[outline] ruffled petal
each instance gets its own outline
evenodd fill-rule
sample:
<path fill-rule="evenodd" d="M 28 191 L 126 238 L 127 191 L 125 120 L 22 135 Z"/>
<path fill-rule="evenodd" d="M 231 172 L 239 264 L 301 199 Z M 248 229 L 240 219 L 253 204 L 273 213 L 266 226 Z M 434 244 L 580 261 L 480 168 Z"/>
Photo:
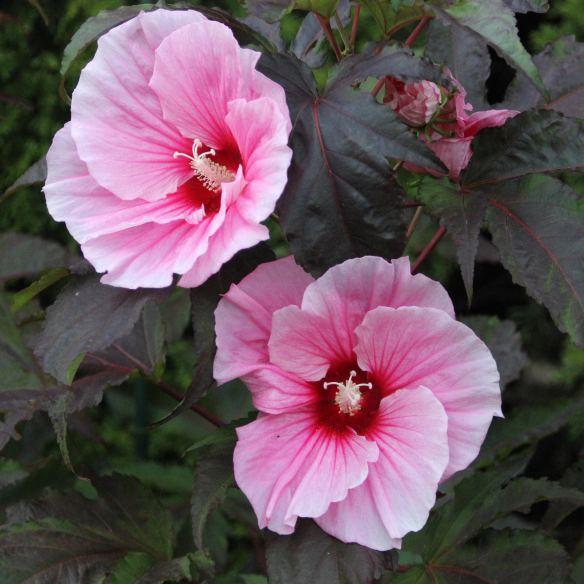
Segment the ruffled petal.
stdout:
<path fill-rule="evenodd" d="M 273 313 L 284 306 L 299 305 L 306 287 L 313 281 L 312 277 L 295 264 L 293 257 L 289 257 L 260 265 L 237 285 L 233 285 L 220 301 L 215 313 L 217 344 L 217 351 L 214 366 L 214 376 L 219 384 L 242 376 L 268 364 L 269 360 L 268 347 Z"/>
<path fill-rule="evenodd" d="M 320 315 L 304 311 L 295 306 L 289 306 L 278 310 L 274 313 L 272 323 L 272 332 L 268 345 L 269 349 L 270 361 L 275 365 L 298 376 L 307 381 L 316 381 L 321 379 L 325 376 L 331 365 L 340 364 L 352 361 L 353 355 L 351 346 L 343 335 L 336 334 L 341 330 L 334 321 L 328 320 Z"/>
<path fill-rule="evenodd" d="M 98 272 L 108 272 L 101 279 L 101 283 L 132 289 L 143 287 L 156 288 L 170 286 L 174 273 L 180 273 L 189 269 L 197 255 L 205 251 L 210 221 L 194 226 L 180 220 L 166 224 L 149 223 L 89 240 L 82 247 L 83 254 Z"/>
<path fill-rule="evenodd" d="M 498 127 L 504 125 L 508 119 L 512 118 L 519 114 L 520 112 L 512 110 L 487 110 L 474 113 L 467 118 L 464 127 L 465 136 L 475 136 L 481 129 L 492 127 Z"/>
<path fill-rule="evenodd" d="M 320 398 L 313 385 L 293 374 L 271 365 L 266 365 L 241 378 L 252 394 L 254 406 L 260 411 L 273 414 L 284 413 L 300 409 L 317 402 Z"/>
<path fill-rule="evenodd" d="M 445 289 L 438 283 L 421 274 L 412 275 L 408 257 L 394 260 L 390 263 L 381 258 L 371 256 L 349 260 L 328 270 L 325 274 L 306 289 L 302 303 L 303 310 L 319 315 L 334 325 L 343 346 L 353 346 L 355 342 L 354 330 L 362 321 L 366 313 L 378 306 L 398 307 L 403 306 L 416 306 L 438 308 L 454 318 L 454 310 L 450 299 Z"/>
<path fill-rule="evenodd" d="M 187 26 L 169 35 L 157 49 L 151 87 L 158 94 L 165 118 L 181 130 L 185 137 L 201 139 L 207 146 L 217 149 L 233 147 L 234 139 L 226 121 L 230 102 L 239 98 L 250 101 L 264 96 L 275 101 L 279 116 L 285 120 L 289 132 L 289 115 L 285 102 L 282 88 L 254 69 L 260 54 L 240 47 L 229 28 L 219 22 L 206 22 Z M 175 74 L 178 69 L 182 75 Z"/>
<path fill-rule="evenodd" d="M 403 307 L 396 309 L 380 307 L 368 313 L 356 332 L 359 341 L 355 349 L 360 367 L 370 372 L 385 394 L 404 388 L 428 387 L 442 404 L 448 415 L 448 432 L 450 460 L 443 479 L 468 466 L 477 455 L 491 422 L 493 416 L 501 416 L 501 396 L 499 386 L 499 376 L 494 359 L 485 344 L 466 326 L 454 320 L 442 311 L 430 308 Z"/>
<path fill-rule="evenodd" d="M 467 137 L 465 138 L 442 138 L 432 142 L 428 142 L 427 145 L 448 169 L 450 178 L 459 178 L 461 172 L 466 168 L 472 156 L 472 150 L 471 146 L 473 137 Z"/>
<path fill-rule="evenodd" d="M 179 285 L 183 287 L 196 287 L 202 284 L 212 275 L 218 272 L 222 265 L 228 261 L 240 250 L 252 247 L 258 243 L 269 238 L 269 231 L 265 226 L 250 222 L 243 218 L 234 202 L 244 190 L 246 182 L 243 177 L 242 169 L 240 166 L 234 182 L 223 183 L 221 197 L 222 197 L 221 206 L 225 217 L 217 231 L 210 236 L 205 254 L 198 256 L 191 269 L 180 279 Z"/>
<path fill-rule="evenodd" d="M 178 187 L 193 174 L 183 160 L 173 158 L 174 152 L 190 152 L 192 142 L 181 135 L 173 125 L 164 120 L 158 98 L 149 86 L 154 64 L 154 51 L 161 36 L 178 27 L 205 20 L 198 12 L 157 10 L 133 19 L 115 28 L 100 38 L 95 56 L 82 72 L 72 98 L 72 133 L 82 160 L 86 163 L 93 178 L 102 186 L 124 200 L 137 199 L 156 200 L 176 191 Z"/>
<path fill-rule="evenodd" d="M 420 530 L 424 525 L 435 502 L 437 485 L 448 463 L 449 455 L 447 433 L 448 419 L 443 407 L 431 391 L 425 388 L 399 390 L 381 401 L 378 417 L 373 427 L 367 432 L 367 437 L 378 445 L 380 454 L 377 462 L 370 465 L 368 479 L 360 486 L 351 490 L 343 501 L 331 505 L 326 513 L 316 521 L 324 530 L 345 542 L 356 542 L 374 549 L 383 550 L 399 547 L 399 540 L 409 532 Z"/>
<path fill-rule="evenodd" d="M 257 223 L 266 219 L 274 210 L 277 201 L 283 191 L 287 181 L 287 172 L 293 151 L 288 147 L 288 126 L 289 116 L 283 116 L 274 100 L 265 97 L 250 101 L 239 99 L 229 102 L 226 122 L 237 144 L 245 171 L 246 189 L 236 203 L 239 213 L 248 221 Z"/>
<path fill-rule="evenodd" d="M 161 200 L 152 202 L 142 200 L 124 201 L 96 183 L 89 173 L 86 165 L 79 157 L 75 143 L 71 135 L 71 125 L 69 121 L 56 135 L 47 155 L 48 171 L 44 191 L 48 209 L 55 220 L 66 222 L 68 230 L 78 242 L 83 244 L 90 239 L 120 231 L 150 222 L 163 224 L 179 220 L 189 220 L 196 212 L 196 208 L 191 199 L 180 191 Z"/>
<path fill-rule="evenodd" d="M 292 533 L 298 517 L 317 517 L 323 514 L 332 502 L 343 500 L 347 495 L 348 490 L 361 484 L 367 477 L 369 463 L 374 462 L 379 454 L 376 444 L 353 432 L 338 434 L 318 425 L 313 413 L 305 411 L 278 415 L 261 415 L 256 421 L 237 429 L 239 439 L 234 452 L 234 469 L 236 482 L 250 501 L 258 518 L 260 528 L 266 527 L 280 534 Z"/>

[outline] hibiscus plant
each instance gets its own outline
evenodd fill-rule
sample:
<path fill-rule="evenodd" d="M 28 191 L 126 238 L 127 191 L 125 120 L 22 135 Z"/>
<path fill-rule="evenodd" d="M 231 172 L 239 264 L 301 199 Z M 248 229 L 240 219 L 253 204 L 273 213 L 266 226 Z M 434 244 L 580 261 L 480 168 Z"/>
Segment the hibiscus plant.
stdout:
<path fill-rule="evenodd" d="M 584 48 L 572 37 L 562 38 L 533 57 L 525 48 L 516 23 L 549 8 L 545 0 L 246 0 L 245 5 L 215 8 L 184 1 L 126 5 L 97 13 L 74 31 L 62 55 L 58 90 L 68 110 L 45 155 L 0 196 L 0 212 L 24 187 L 35 189 L 60 235 L 52 239 L 13 231 L 0 234 L 0 513 L 0 582 L 9 584 L 186 582 L 314 584 L 556 583 L 584 581 L 582 513 L 584 410 L 584 202 L 579 171 L 584 164 Z M 48 21 L 41 2 L 29 2 Z"/>

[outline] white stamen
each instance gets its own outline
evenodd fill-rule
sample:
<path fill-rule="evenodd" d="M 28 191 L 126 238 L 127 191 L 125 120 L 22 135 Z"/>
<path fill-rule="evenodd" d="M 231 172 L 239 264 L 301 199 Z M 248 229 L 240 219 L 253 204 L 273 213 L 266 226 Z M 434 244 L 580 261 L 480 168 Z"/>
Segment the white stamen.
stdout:
<path fill-rule="evenodd" d="M 218 192 L 221 188 L 222 182 L 229 182 L 234 180 L 235 176 L 228 168 L 213 161 L 208 158 L 210 156 L 216 156 L 216 150 L 210 149 L 206 152 L 199 154 L 199 150 L 202 146 L 202 142 L 196 138 L 193 143 L 192 152 L 192 156 L 177 151 L 173 155 L 174 158 L 183 157 L 189 160 L 195 175 L 203 184 L 207 189 L 213 192 Z"/>
<path fill-rule="evenodd" d="M 337 386 L 337 392 L 335 396 L 335 402 L 339 408 L 340 412 L 353 416 L 358 411 L 362 408 L 361 404 L 362 396 L 360 388 L 364 387 L 372 390 L 372 383 L 354 383 L 353 379 L 356 375 L 356 371 L 352 370 L 347 381 L 342 383 L 338 382 L 324 382 L 323 386 L 325 390 L 330 386 Z"/>

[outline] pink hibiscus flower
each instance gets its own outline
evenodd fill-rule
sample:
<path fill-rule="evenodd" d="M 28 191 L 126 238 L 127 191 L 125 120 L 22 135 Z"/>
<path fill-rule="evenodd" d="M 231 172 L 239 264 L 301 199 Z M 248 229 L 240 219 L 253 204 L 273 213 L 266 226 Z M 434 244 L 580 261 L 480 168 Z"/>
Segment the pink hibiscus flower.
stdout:
<path fill-rule="evenodd" d="M 72 97 L 72 119 L 56 136 L 47 157 L 48 175 L 44 190 L 49 211 L 56 220 L 65 221 L 71 234 L 81 243 L 83 254 L 98 272 L 107 272 L 101 282 L 127 288 L 168 286 L 174 273 L 182 275 L 179 285 L 190 288 L 201 284 L 237 252 L 268 238 L 268 229 L 259 223 L 269 216 L 285 186 L 291 153 L 287 143 L 291 125 L 283 89 L 255 69 L 260 53 L 241 48 L 226 25 L 210 21 L 197 12 L 157 10 L 139 15 L 100 38 L 96 55 L 83 71 Z"/>
<path fill-rule="evenodd" d="M 502 416 L 498 369 L 488 349 L 470 329 L 455 320 L 452 303 L 441 285 L 420 274 L 412 277 L 407 257 L 389 263 L 377 256 L 354 259 L 332 268 L 315 282 L 290 257 L 261 266 L 228 291 L 216 310 L 217 353 L 213 375 L 220 384 L 239 377 L 247 384 L 259 413 L 257 420 L 239 429 L 234 456 L 235 479 L 253 505 L 260 525 L 284 535 L 293 532 L 298 517 L 313 517 L 323 530 L 346 542 L 356 542 L 381 551 L 400 546 L 402 536 L 423 526 L 434 503 L 439 482 L 469 465 L 478 453 L 493 416 Z"/>
<path fill-rule="evenodd" d="M 468 165 L 472 156 L 472 140 L 484 128 L 503 126 L 506 121 L 520 112 L 512 110 L 487 110 L 469 114 L 473 109 L 472 105 L 466 102 L 466 91 L 447 69 L 446 71 L 456 87 L 454 94 L 444 107 L 439 107 L 440 88 L 432 82 L 404 83 L 394 78 L 388 77 L 385 84 L 386 94 L 384 100 L 407 124 L 417 127 L 431 123 L 426 133 L 421 135 L 427 145 L 446 166 L 452 179 L 458 179 L 461 173 Z M 417 172 L 422 172 L 438 176 L 443 176 L 434 170 L 421 167 L 407 162 L 403 168 Z M 424 118 L 426 122 L 420 123 Z"/>

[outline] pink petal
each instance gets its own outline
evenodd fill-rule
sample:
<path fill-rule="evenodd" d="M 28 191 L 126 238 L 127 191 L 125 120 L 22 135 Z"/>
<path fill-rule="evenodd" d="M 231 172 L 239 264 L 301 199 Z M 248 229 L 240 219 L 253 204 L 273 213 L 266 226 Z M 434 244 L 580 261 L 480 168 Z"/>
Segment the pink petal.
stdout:
<path fill-rule="evenodd" d="M 487 110 L 474 113 L 468 117 L 465 123 L 465 136 L 475 136 L 481 129 L 492 127 L 498 127 L 504 125 L 508 119 L 512 118 L 519 114 L 520 112 L 512 110 Z"/>
<path fill-rule="evenodd" d="M 44 190 L 49 211 L 55 220 L 66 222 L 68 230 L 78 242 L 84 243 L 91 239 L 150 222 L 167 223 L 181 219 L 188 220 L 197 211 L 191 200 L 179 192 L 159 201 L 151 202 L 140 199 L 129 201 L 120 199 L 96 183 L 89 173 L 86 165 L 79 157 L 75 143 L 71 135 L 71 123 L 69 122 L 56 134 L 47 156 L 48 174 Z"/>
<path fill-rule="evenodd" d="M 340 435 L 318 425 L 313 413 L 305 411 L 278 415 L 262 415 L 254 422 L 237 429 L 239 439 L 234 452 L 234 470 L 237 483 L 250 501 L 258 518 L 260 528 L 266 527 L 280 534 L 292 533 L 298 517 L 317 517 L 323 514 L 331 503 L 345 499 L 348 490 L 361 484 L 367 477 L 368 463 L 376 461 L 379 453 L 376 444 L 352 432 Z"/>
<path fill-rule="evenodd" d="M 272 333 L 268 344 L 271 363 L 307 381 L 315 381 L 323 378 L 331 365 L 352 361 L 353 355 L 351 346 L 336 323 L 317 314 L 304 311 L 295 306 L 288 306 L 280 309 L 273 314 L 272 327 Z"/>
<path fill-rule="evenodd" d="M 260 411 L 272 414 L 285 413 L 299 409 L 315 403 L 320 399 L 313 385 L 304 381 L 300 377 L 272 365 L 267 365 L 241 377 L 252 394 L 254 406 Z"/>
<path fill-rule="evenodd" d="M 192 225 L 184 221 L 177 221 L 165 224 L 149 223 L 89 240 L 82 247 L 83 254 L 98 272 L 109 272 L 100 279 L 103 283 L 131 289 L 142 287 L 166 287 L 172 283 L 173 273 L 183 273 L 189 270 L 197 258 L 206 252 L 210 235 L 220 218 L 216 215 L 210 219 L 206 219 L 197 225 Z"/>
<path fill-rule="evenodd" d="M 254 69 L 260 54 L 249 50 L 240 48 L 230 29 L 219 22 L 205 22 L 186 26 L 169 35 L 157 49 L 153 76 L 150 85 L 159 97 L 166 119 L 180 129 L 185 137 L 201 139 L 207 146 L 219 149 L 233 146 L 233 138 L 226 122 L 230 102 L 239 98 L 251 100 L 261 96 L 260 91 L 264 90 L 267 97 L 276 97 L 281 118 L 290 118 L 285 109 L 286 117 L 282 112 L 284 106 L 282 89 Z"/>
<path fill-rule="evenodd" d="M 369 475 L 362 485 L 350 491 L 347 497 L 342 501 L 331 505 L 325 514 L 315 521 L 326 531 L 345 542 L 356 542 L 374 549 L 383 550 L 399 547 L 399 539 L 409 532 L 420 530 L 424 525 L 435 502 L 437 485 L 448 463 L 449 456 L 447 434 L 448 419 L 443 407 L 430 390 L 422 387 L 395 392 L 381 401 L 378 420 L 366 436 L 379 446 L 379 460 L 369 466 Z"/>
<path fill-rule="evenodd" d="M 214 378 L 221 384 L 256 370 L 269 362 L 268 343 L 271 331 L 272 315 L 276 310 L 285 306 L 300 304 L 304 290 L 314 279 L 295 264 L 293 257 L 290 256 L 273 262 L 262 264 L 238 284 L 232 286 L 220 301 L 215 313 L 217 341 L 217 352 L 214 365 Z"/>
<path fill-rule="evenodd" d="M 359 341 L 355 349 L 360 367 L 371 372 L 386 394 L 391 391 L 421 386 L 428 387 L 441 402 L 448 415 L 448 434 L 450 454 L 450 461 L 443 478 L 467 467 L 477 455 L 487 432 L 493 416 L 501 416 L 501 398 L 499 386 L 499 376 L 495 362 L 488 348 L 468 327 L 452 319 L 442 311 L 430 308 L 403 307 L 396 309 L 381 307 L 368 313 L 356 332 Z"/>
<path fill-rule="evenodd" d="M 189 152 L 193 141 L 184 138 L 171 124 L 164 120 L 158 98 L 148 85 L 154 65 L 154 51 L 161 35 L 173 29 L 203 19 L 196 11 L 175 11 L 157 10 L 133 19 L 115 28 L 100 38 L 96 55 L 83 71 L 72 98 L 72 133 L 81 158 L 87 165 L 91 174 L 98 183 L 122 199 L 142 198 L 148 200 L 157 200 L 174 191 L 193 174 L 183 160 L 173 158 L 174 151 Z"/>
<path fill-rule="evenodd" d="M 292 151 L 288 146 L 289 124 L 289 116 L 283 116 L 276 102 L 272 99 L 263 97 L 252 101 L 240 99 L 229 102 L 226 122 L 237 144 L 245 171 L 246 189 L 236 203 L 240 214 L 249 221 L 258 223 L 266 219 L 274 210 L 277 201 L 283 191 L 287 181 L 287 171 L 291 161 Z"/>
<path fill-rule="evenodd" d="M 334 323 L 337 334 L 343 347 L 355 345 L 354 330 L 361 322 L 367 312 L 378 306 L 417 306 L 438 308 L 454 318 L 454 310 L 451 301 L 443 286 L 421 274 L 411 275 L 409 259 L 406 257 L 394 260 L 390 263 L 378 257 L 365 257 L 349 260 L 328 270 L 324 275 L 306 289 L 301 309 L 321 316 L 330 323 Z"/>
<path fill-rule="evenodd" d="M 465 169 L 471 159 L 472 153 L 471 145 L 473 138 L 469 137 L 467 138 L 441 138 L 435 141 L 427 143 L 428 146 L 448 169 L 450 178 L 459 178 L 461 172 Z"/>
<path fill-rule="evenodd" d="M 254 246 L 259 242 L 269 238 L 269 233 L 266 227 L 243 219 L 235 203 L 246 187 L 246 182 L 243 176 L 242 168 L 239 167 L 235 180 L 231 182 L 223 183 L 221 195 L 221 221 L 217 223 L 217 229 L 209 233 L 208 243 L 204 254 L 198 255 L 191 268 L 179 281 L 179 285 L 183 287 L 195 287 L 201 285 L 212 275 L 219 271 L 222 265 L 229 260 L 240 250 Z"/>

